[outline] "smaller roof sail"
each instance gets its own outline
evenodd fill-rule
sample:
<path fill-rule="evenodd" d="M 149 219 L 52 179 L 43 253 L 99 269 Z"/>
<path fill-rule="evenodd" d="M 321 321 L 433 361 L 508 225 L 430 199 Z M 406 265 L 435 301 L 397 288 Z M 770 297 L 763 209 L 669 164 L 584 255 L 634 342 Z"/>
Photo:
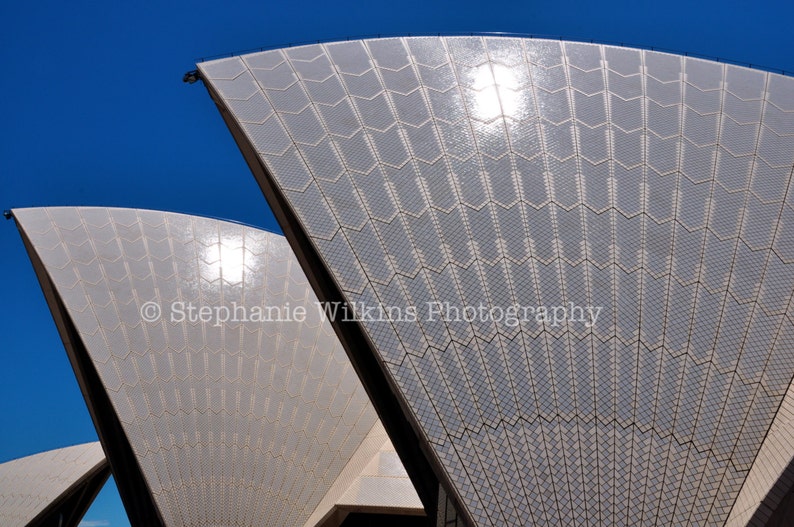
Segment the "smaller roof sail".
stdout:
<path fill-rule="evenodd" d="M 0 524 L 4 527 L 34 527 L 54 525 L 62 527 L 76 527 L 110 475 L 109 465 L 99 441 L 49 451 L 9 461 L 0 465 Z"/>
<path fill-rule="evenodd" d="M 128 209 L 57 207 L 13 211 L 117 479 L 119 491 L 133 525 L 172 527 L 206 525 L 313 527 L 328 514 L 387 441 L 372 405 L 289 245 L 282 236 L 234 223 L 164 212 Z M 408 496 L 409 514 L 423 514 L 420 502 L 410 485 L 400 497 Z"/>

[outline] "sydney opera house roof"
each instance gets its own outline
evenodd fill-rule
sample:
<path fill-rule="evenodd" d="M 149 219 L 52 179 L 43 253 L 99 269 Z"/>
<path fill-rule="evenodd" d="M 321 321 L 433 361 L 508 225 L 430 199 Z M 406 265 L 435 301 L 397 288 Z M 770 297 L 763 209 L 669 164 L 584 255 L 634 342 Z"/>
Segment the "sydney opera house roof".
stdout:
<path fill-rule="evenodd" d="M 394 515 L 418 518 L 423 516 L 422 506 L 329 322 L 324 318 L 299 264 L 282 236 L 237 224 L 171 213 L 123 209 L 63 207 L 13 210 L 14 214 L 84 394 L 133 526 L 339 526 L 349 512 Z M 372 482 L 390 493 L 373 497 Z"/>
<path fill-rule="evenodd" d="M 656 52 L 580 43 L 495 37 L 416 37 L 328 43 L 268 51 L 202 63 L 199 70 L 320 300 L 390 308 L 388 315 L 333 323 L 425 504 L 438 494 L 443 512 L 469 525 L 746 525 L 777 521 L 792 480 L 786 470 L 793 457 L 794 349 L 791 297 L 794 286 L 794 192 L 789 192 L 794 164 L 794 78 L 708 61 Z M 93 319 L 82 330 L 88 340 L 98 325 Z M 86 306 L 80 293 L 73 312 Z M 70 274 L 60 288 L 77 281 Z"/>
<path fill-rule="evenodd" d="M 101 446 L 98 442 L 57 449 L 17 459 L 0 464 L 0 525 L 7 527 L 76 527 L 110 475 L 110 469 Z"/>

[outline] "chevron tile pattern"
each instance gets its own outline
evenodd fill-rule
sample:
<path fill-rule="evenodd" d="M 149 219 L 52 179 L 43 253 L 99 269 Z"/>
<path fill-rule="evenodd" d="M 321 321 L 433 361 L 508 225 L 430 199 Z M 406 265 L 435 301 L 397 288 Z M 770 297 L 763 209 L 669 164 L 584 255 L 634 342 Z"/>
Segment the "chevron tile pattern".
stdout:
<path fill-rule="evenodd" d="M 259 182 L 284 198 L 348 302 L 416 309 L 416 316 L 360 321 L 445 472 L 442 483 L 457 496 L 476 525 L 723 525 L 746 481 L 768 490 L 791 458 L 791 436 L 782 441 L 776 467 L 753 466 L 794 374 L 791 294 L 794 289 L 794 193 L 789 192 L 794 160 L 794 79 L 739 67 L 662 53 L 580 43 L 496 37 L 417 37 L 328 43 L 257 53 L 199 64 L 203 78 L 273 177 Z M 440 320 L 434 306 L 598 307 L 598 321 L 533 317 L 516 324 L 506 318 Z"/>
<path fill-rule="evenodd" d="M 177 214 L 142 210 L 68 207 L 14 210 L 14 214 L 81 336 L 166 526 L 303 526 L 376 424 L 378 419 L 329 323 L 321 317 L 314 295 L 284 237 L 237 224 Z M 200 308 L 231 310 L 212 316 L 200 316 Z M 151 302 L 161 307 L 160 318 L 155 319 Z M 305 320 L 297 320 L 298 309 L 303 309 Z M 278 308 L 268 314 L 255 309 Z"/>
<path fill-rule="evenodd" d="M 0 525 L 7 527 L 25 527 L 55 502 L 64 497 L 100 466 L 106 466 L 107 462 L 101 445 L 97 442 L 52 450 L 0 464 Z"/>

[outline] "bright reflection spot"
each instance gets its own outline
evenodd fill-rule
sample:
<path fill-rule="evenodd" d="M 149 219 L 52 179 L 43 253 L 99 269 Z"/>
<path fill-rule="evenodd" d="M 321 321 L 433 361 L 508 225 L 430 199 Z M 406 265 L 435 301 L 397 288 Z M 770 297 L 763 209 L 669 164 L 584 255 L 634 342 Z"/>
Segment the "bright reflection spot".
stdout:
<path fill-rule="evenodd" d="M 220 244 L 216 243 L 206 248 L 204 256 L 204 274 L 208 280 L 212 281 L 220 278 L 227 282 L 242 282 L 244 275 L 245 254 L 242 237 L 222 237 Z"/>
<path fill-rule="evenodd" d="M 487 120 L 495 118 L 501 115 L 508 116 L 516 116 L 521 110 L 521 99 L 518 90 L 518 82 L 515 75 L 510 68 L 499 64 L 485 64 L 477 69 L 471 86 L 476 90 L 474 114 L 478 119 Z"/>

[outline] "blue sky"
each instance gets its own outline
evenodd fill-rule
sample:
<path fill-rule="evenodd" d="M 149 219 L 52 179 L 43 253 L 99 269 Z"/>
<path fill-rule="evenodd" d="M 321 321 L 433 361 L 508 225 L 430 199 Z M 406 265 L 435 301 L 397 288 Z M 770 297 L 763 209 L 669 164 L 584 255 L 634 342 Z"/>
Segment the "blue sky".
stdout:
<path fill-rule="evenodd" d="M 105 205 L 170 210 L 232 219 L 272 229 L 279 229 L 210 98 L 200 85 L 185 86 L 180 79 L 199 57 L 293 42 L 363 35 L 480 31 L 534 33 L 662 47 L 794 71 L 794 31 L 790 28 L 794 7 L 790 1 L 671 1 L 646 3 L 630 0 L 599 2 L 576 0 L 557 2 L 491 0 L 487 2 L 408 0 L 386 4 L 349 0 L 332 1 L 123 3 L 107 2 L 5 2 L 0 3 L 0 117 L 0 208 L 52 205 Z M 0 299 L 4 304 L 0 321 L 0 462 L 49 449 L 96 440 L 95 432 L 58 335 L 13 222 L 0 222 Z M 86 516 L 85 526 L 129 526 L 114 485 L 108 485 Z"/>

